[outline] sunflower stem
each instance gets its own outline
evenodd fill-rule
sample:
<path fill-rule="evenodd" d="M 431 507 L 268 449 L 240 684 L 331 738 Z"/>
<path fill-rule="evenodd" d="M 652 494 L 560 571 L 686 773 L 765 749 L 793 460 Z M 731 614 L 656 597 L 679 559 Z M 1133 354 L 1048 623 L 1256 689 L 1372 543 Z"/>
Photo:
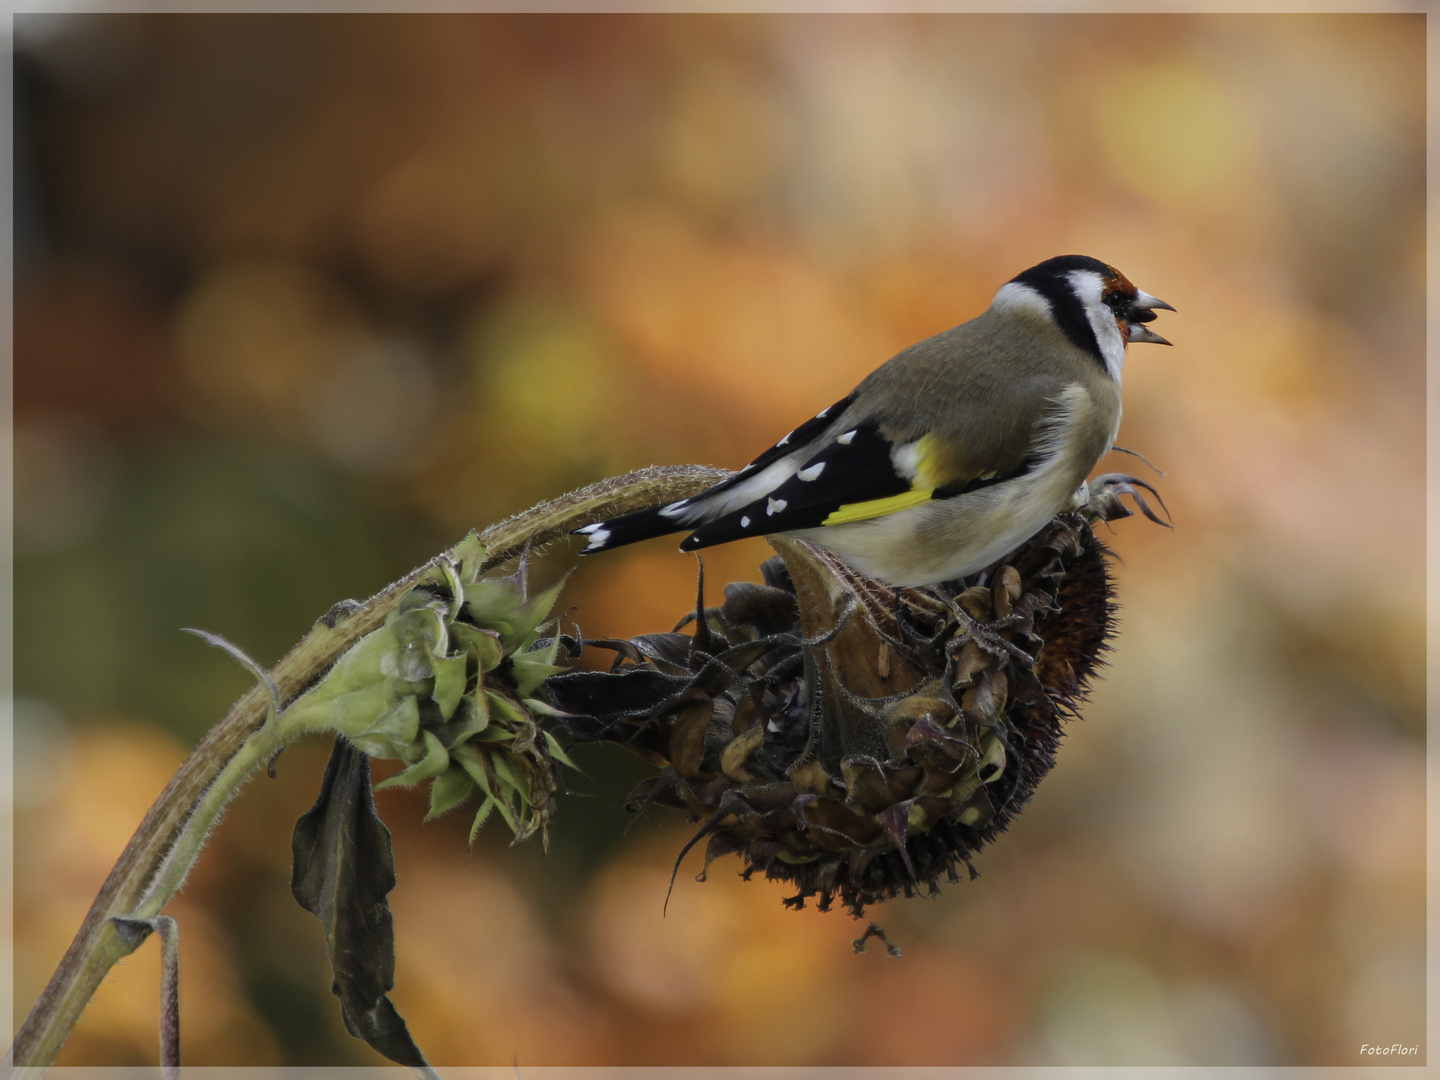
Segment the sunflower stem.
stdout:
<path fill-rule="evenodd" d="M 264 724 L 273 707 L 272 692 L 288 704 L 315 683 L 349 647 L 383 624 L 407 592 L 432 568 L 432 560 L 362 603 L 338 605 L 314 627 L 272 670 L 273 690 L 259 683 L 242 696 L 194 749 L 156 800 L 113 867 L 52 978 L 18 1032 L 5 1058 L 6 1067 L 44 1070 L 52 1064 L 88 1002 L 111 967 L 138 947 L 144 936 L 122 932 L 114 919 L 153 918 L 181 885 L 221 811 L 253 771 L 288 741 L 282 725 Z M 656 467 L 602 481 L 535 506 L 478 534 L 487 552 L 478 570 L 492 569 L 530 546 L 548 543 L 585 524 L 692 496 L 731 474 L 700 466 Z"/>

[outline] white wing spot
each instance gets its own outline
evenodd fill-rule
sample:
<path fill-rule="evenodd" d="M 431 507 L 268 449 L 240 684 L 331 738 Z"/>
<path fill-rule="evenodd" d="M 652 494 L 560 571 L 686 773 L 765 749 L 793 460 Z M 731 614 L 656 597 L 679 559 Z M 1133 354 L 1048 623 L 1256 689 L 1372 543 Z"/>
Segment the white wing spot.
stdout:
<path fill-rule="evenodd" d="M 657 512 L 664 517 L 674 517 L 680 513 L 688 507 L 689 500 L 683 500 L 670 504 Z"/>
<path fill-rule="evenodd" d="M 799 471 L 797 475 L 800 480 L 808 482 L 816 480 L 822 473 L 826 464 L 825 462 L 819 462 Z"/>
<path fill-rule="evenodd" d="M 848 445 L 851 443 L 858 432 L 858 429 L 853 429 L 838 436 L 836 441 L 841 444 Z"/>
<path fill-rule="evenodd" d="M 591 526 L 586 531 L 590 533 L 589 540 L 586 551 L 603 548 L 609 540 L 610 534 L 609 530 L 599 526 Z"/>
<path fill-rule="evenodd" d="M 777 513 L 783 512 L 788 504 L 786 500 L 782 499 L 769 498 L 767 504 L 767 516 L 773 515 Z"/>
<path fill-rule="evenodd" d="M 916 441 L 895 447 L 892 453 L 892 459 L 898 472 L 912 479 L 918 476 L 920 468 L 920 442 Z"/>
<path fill-rule="evenodd" d="M 787 445 L 791 437 L 795 433 L 792 430 L 779 440 L 775 445 L 779 447 Z"/>
<path fill-rule="evenodd" d="M 817 413 L 815 419 L 820 419 L 824 418 L 828 415 L 830 411 L 833 406 L 824 409 Z"/>
<path fill-rule="evenodd" d="M 751 518 L 748 516 L 742 516 L 740 523 L 741 528 L 748 528 L 751 523 Z"/>

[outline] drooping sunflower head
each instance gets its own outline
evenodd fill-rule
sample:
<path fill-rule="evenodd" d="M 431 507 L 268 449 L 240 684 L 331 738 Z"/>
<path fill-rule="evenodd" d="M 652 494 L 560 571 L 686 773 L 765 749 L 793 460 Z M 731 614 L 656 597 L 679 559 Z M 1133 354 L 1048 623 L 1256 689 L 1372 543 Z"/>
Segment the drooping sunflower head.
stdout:
<path fill-rule="evenodd" d="M 1076 716 L 1115 625 L 1108 552 L 1091 531 L 1091 522 L 1129 515 L 1117 500 L 1121 484 L 1101 486 L 1085 511 L 1060 515 L 1024 545 L 983 573 L 933 589 L 895 589 L 860 575 L 832 555 L 798 540 L 773 538 L 778 554 L 762 567 L 765 584 L 730 584 L 719 607 L 699 607 L 673 631 L 623 640 L 575 642 L 616 652 L 610 671 L 569 673 L 548 679 L 545 691 L 561 722 L 577 739 L 617 741 L 661 767 L 631 795 L 632 809 L 666 806 L 686 812 L 701 825 L 690 846 L 704 839 L 706 861 L 738 852 L 747 878 L 757 872 L 795 885 L 794 908 L 813 897 L 823 911 L 837 900 L 854 914 L 885 898 L 931 892 L 965 865 L 1019 813 L 1054 762 L 1064 720 Z"/>

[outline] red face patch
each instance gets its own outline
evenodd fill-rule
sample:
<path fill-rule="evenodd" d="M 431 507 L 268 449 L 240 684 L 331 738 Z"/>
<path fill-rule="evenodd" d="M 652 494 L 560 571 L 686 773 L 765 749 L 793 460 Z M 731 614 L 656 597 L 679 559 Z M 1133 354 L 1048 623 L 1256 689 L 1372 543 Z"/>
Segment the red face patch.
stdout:
<path fill-rule="evenodd" d="M 1130 337 L 1130 325 L 1124 314 L 1139 291 L 1122 273 L 1112 267 L 1107 267 L 1109 273 L 1102 278 L 1102 300 L 1114 313 L 1123 342 L 1128 345 Z M 1116 299 L 1123 301 L 1117 304 Z"/>

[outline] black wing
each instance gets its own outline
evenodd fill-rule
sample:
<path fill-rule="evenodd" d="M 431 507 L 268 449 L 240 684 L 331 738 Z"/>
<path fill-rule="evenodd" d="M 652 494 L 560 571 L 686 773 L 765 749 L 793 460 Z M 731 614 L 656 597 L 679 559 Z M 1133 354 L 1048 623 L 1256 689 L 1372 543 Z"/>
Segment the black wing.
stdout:
<path fill-rule="evenodd" d="M 754 459 L 733 476 L 685 502 L 693 504 L 724 493 L 752 477 L 754 473 L 818 437 L 851 403 L 856 395 L 853 391 L 849 396 L 823 410 L 796 428 Z M 673 531 L 679 531 L 687 526 L 682 525 Z"/>
<path fill-rule="evenodd" d="M 789 433 L 736 474 L 693 497 L 667 507 L 640 511 L 575 530 L 579 534 L 587 537 L 588 545 L 580 554 L 591 554 L 667 534 L 689 530 L 692 526 L 676 521 L 662 511 L 703 502 L 713 496 L 720 495 L 753 476 L 756 471 L 793 452 L 819 436 L 852 401 L 853 393 L 822 411 Z M 738 512 L 720 520 L 734 519 L 738 522 L 746 514 Z M 702 545 L 682 546 L 683 551 Z M 748 531 L 736 535 L 751 535 Z"/>
<path fill-rule="evenodd" d="M 866 421 L 844 432 L 811 456 L 797 473 L 766 496 L 701 526 L 682 542 L 681 549 L 687 551 L 750 536 L 757 536 L 819 526 L 843 507 L 904 495 L 912 491 L 912 480 L 897 473 L 891 456 L 892 446 L 873 422 Z"/>

